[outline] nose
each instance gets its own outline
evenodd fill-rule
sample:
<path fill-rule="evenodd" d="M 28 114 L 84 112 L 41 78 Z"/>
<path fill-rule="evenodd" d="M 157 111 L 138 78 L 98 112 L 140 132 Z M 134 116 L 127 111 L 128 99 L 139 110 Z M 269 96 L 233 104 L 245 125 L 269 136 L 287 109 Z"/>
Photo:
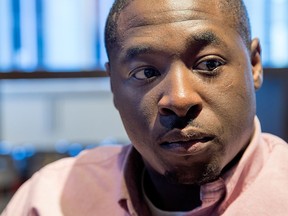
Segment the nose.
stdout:
<path fill-rule="evenodd" d="M 160 99 L 158 103 L 158 109 L 160 114 L 165 116 L 170 115 L 176 115 L 179 117 L 184 117 L 188 115 L 194 115 L 192 116 L 198 115 L 202 108 L 202 99 L 197 90 L 197 79 L 191 70 L 184 65 L 180 66 L 175 66 L 168 71 L 163 81 L 163 92 Z"/>

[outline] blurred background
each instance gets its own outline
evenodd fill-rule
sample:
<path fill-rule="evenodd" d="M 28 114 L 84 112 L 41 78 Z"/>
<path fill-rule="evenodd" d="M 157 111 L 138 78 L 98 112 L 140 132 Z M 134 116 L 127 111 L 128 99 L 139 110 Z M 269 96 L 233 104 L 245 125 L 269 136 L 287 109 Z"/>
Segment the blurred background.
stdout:
<path fill-rule="evenodd" d="M 105 19 L 114 0 L 0 0 L 0 212 L 20 185 L 36 171 L 46 164 L 63 157 L 75 156 L 84 149 L 89 149 L 101 145 L 125 144 L 129 142 L 118 115 L 113 106 L 110 90 L 109 81 L 104 72 L 104 64 L 107 60 L 104 48 L 104 29 Z M 278 135 L 288 141 L 288 116 L 286 111 L 288 107 L 287 93 L 288 89 L 288 0 L 246 0 L 252 26 L 252 35 L 260 38 L 263 53 L 262 58 L 265 68 L 264 86 L 257 93 L 257 113 L 262 123 L 262 130 Z"/>

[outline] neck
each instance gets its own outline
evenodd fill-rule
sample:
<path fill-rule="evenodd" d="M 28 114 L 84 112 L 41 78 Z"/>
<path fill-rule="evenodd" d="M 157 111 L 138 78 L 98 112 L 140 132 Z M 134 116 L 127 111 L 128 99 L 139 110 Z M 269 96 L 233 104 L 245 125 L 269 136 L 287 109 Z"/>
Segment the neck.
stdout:
<path fill-rule="evenodd" d="M 144 178 L 144 189 L 147 196 L 154 205 L 158 208 L 165 211 L 189 211 L 201 205 L 200 194 L 200 186 L 196 185 L 182 184 L 174 184 L 170 182 L 163 176 L 153 171 L 145 171 Z"/>

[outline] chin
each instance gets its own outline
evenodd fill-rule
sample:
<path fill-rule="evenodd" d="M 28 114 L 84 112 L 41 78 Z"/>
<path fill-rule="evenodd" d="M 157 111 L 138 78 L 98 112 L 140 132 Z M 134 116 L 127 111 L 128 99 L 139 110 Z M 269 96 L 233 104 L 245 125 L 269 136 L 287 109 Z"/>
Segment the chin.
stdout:
<path fill-rule="evenodd" d="M 183 170 L 184 169 L 177 169 L 166 171 L 164 175 L 167 180 L 168 181 L 172 184 L 185 184 L 202 185 L 213 181 L 219 178 L 219 177 L 221 173 L 221 167 L 216 164 L 212 163 L 202 167 L 200 170 L 194 171 L 194 169 L 189 169 L 187 168 Z"/>

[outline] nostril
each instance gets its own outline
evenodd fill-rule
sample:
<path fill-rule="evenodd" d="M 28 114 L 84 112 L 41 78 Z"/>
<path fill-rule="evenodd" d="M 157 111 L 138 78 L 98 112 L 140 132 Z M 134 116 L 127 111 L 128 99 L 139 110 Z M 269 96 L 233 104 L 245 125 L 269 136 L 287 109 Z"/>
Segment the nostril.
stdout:
<path fill-rule="evenodd" d="M 190 108 L 187 113 L 186 116 L 187 116 L 191 119 L 195 119 L 200 113 L 202 110 L 202 106 L 203 105 L 200 104 L 196 105 Z"/>
<path fill-rule="evenodd" d="M 161 124 L 165 127 L 171 129 L 175 128 L 182 129 L 184 128 L 197 118 L 200 113 L 201 113 L 202 107 L 201 105 L 197 105 L 190 107 L 190 108 L 186 113 L 185 115 L 179 115 L 179 112 L 175 111 L 172 109 L 162 107 L 159 111 L 160 116 L 159 116 Z"/>
<path fill-rule="evenodd" d="M 164 116 L 168 116 L 173 115 L 180 117 L 184 117 L 192 119 L 196 118 L 200 113 L 202 109 L 202 105 L 198 104 L 200 105 L 195 105 L 186 110 L 182 109 L 183 110 L 170 108 L 164 107 L 163 107 L 159 109 L 159 113 Z"/>
<path fill-rule="evenodd" d="M 168 108 L 161 108 L 160 110 L 160 114 L 163 115 L 175 115 L 176 113 L 172 110 Z"/>

